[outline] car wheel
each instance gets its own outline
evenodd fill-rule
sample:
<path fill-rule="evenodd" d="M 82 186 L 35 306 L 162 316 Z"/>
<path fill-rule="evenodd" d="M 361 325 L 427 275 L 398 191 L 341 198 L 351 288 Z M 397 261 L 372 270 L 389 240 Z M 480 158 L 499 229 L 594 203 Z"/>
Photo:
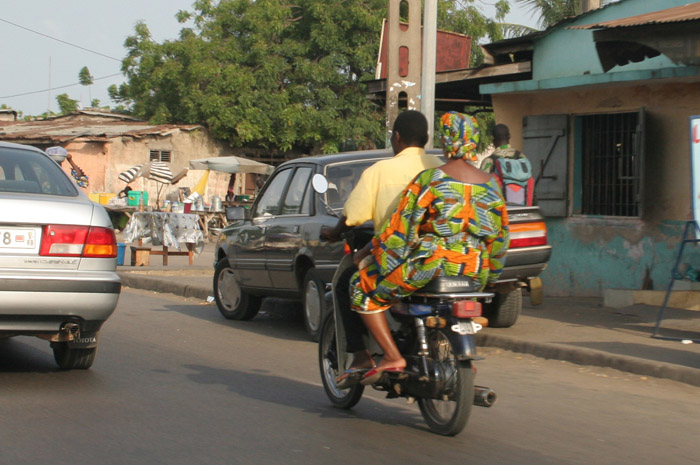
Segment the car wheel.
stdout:
<path fill-rule="evenodd" d="M 64 370 L 79 369 L 87 369 L 91 367 L 95 359 L 97 351 L 97 347 L 91 348 L 70 348 L 67 342 L 59 342 L 57 343 L 52 343 L 52 347 L 55 360 L 59 367 Z"/>
<path fill-rule="evenodd" d="M 250 295 L 241 289 L 234 275 L 234 271 L 229 265 L 228 260 L 224 258 L 219 261 L 216 266 L 213 283 L 215 299 L 218 309 L 225 318 L 235 320 L 250 320 L 257 314 L 260 308 L 261 301 L 260 297 Z"/>
<path fill-rule="evenodd" d="M 305 274 L 303 287 L 304 293 L 303 298 L 304 318 L 306 330 L 314 342 L 318 342 L 323 322 L 326 314 L 325 285 L 319 278 L 314 268 L 310 268 Z"/>
<path fill-rule="evenodd" d="M 491 303 L 485 305 L 484 313 L 488 320 L 488 326 L 498 328 L 504 328 L 513 326 L 516 322 L 521 312 L 522 306 L 522 290 L 519 288 L 503 294 L 496 293 Z"/>

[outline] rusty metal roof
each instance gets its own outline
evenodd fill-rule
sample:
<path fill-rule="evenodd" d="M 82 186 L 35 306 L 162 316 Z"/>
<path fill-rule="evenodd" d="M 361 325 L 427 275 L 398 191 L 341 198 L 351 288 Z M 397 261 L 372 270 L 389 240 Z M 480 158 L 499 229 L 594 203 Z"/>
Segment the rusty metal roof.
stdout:
<path fill-rule="evenodd" d="M 80 111 L 63 116 L 31 121 L 0 121 L 0 140 L 19 142 L 38 142 L 42 141 L 60 143 L 72 140 L 87 141 L 105 141 L 111 138 L 123 136 L 137 138 L 148 136 L 166 136 L 178 130 L 189 131 L 203 127 L 199 125 L 166 124 L 160 125 L 153 125 L 129 116 L 116 114 L 85 111 Z"/>
<path fill-rule="evenodd" d="M 570 26 L 569 29 L 597 29 L 610 28 L 629 27 L 646 25 L 668 23 L 673 23 L 698 20 L 700 19 L 700 2 L 696 2 L 677 7 L 667 9 L 643 14 L 592 24 L 576 26 Z"/>

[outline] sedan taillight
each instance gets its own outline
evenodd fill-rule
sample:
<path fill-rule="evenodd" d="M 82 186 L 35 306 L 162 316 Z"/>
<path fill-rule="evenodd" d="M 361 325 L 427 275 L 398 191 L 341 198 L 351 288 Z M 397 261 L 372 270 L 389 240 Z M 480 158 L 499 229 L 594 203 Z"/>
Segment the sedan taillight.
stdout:
<path fill-rule="evenodd" d="M 108 228 L 71 225 L 44 225 L 40 252 L 41 256 L 88 257 L 93 258 L 112 258 L 117 256 L 117 249 L 116 238 L 113 230 Z"/>
<path fill-rule="evenodd" d="M 547 232 L 545 222 L 534 222 L 532 223 L 528 223 L 512 224 L 509 226 L 510 248 L 530 247 L 533 246 L 547 245 Z"/>

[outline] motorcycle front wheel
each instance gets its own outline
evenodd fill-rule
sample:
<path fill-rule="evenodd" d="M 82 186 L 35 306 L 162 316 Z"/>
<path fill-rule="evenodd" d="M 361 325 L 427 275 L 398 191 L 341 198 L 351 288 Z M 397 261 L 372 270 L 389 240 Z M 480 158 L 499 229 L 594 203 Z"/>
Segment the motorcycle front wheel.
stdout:
<path fill-rule="evenodd" d="M 325 320 L 322 326 L 319 342 L 319 364 L 323 386 L 326 394 L 336 408 L 350 409 L 359 402 L 364 390 L 364 386 L 359 383 L 345 389 L 339 389 L 336 383 L 336 379 L 341 373 L 342 368 L 338 367 L 337 347 L 336 340 L 335 321 L 333 315 L 329 315 Z"/>
<path fill-rule="evenodd" d="M 441 371 L 446 380 L 445 388 L 440 399 L 424 398 L 418 398 L 419 408 L 426 422 L 432 431 L 438 434 L 446 436 L 453 436 L 461 432 L 465 427 L 469 417 L 474 397 L 474 382 L 475 374 L 469 361 L 457 361 L 454 350 L 445 332 L 450 329 L 432 330 L 428 335 L 429 356 L 438 363 Z"/>

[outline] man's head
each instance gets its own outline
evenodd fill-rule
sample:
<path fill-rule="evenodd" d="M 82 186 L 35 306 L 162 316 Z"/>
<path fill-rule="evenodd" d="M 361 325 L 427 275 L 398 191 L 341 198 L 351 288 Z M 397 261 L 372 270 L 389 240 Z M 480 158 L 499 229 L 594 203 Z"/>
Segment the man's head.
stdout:
<path fill-rule="evenodd" d="M 391 143 L 395 154 L 399 153 L 407 147 L 418 147 L 423 148 L 426 144 L 428 140 L 428 124 L 424 115 L 418 111 L 412 110 L 408 110 L 400 113 L 394 123 L 391 139 Z"/>
<path fill-rule="evenodd" d="M 493 137 L 494 145 L 497 147 L 503 145 L 509 144 L 510 138 L 509 128 L 504 124 L 497 124 L 494 128 L 492 133 Z"/>

